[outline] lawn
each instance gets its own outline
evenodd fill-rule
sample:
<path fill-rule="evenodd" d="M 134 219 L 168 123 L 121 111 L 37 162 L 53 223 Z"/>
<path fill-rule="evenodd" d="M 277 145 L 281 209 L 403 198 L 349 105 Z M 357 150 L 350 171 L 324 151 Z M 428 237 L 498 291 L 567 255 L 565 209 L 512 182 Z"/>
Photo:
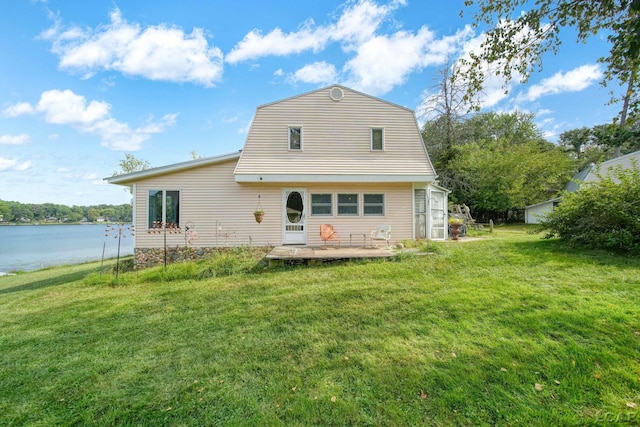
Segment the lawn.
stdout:
<path fill-rule="evenodd" d="M 520 228 L 499 228 L 475 241 L 421 245 L 430 255 L 403 255 L 394 260 L 358 261 L 311 267 L 301 265 L 268 269 L 255 253 L 236 251 L 205 263 L 193 263 L 120 274 L 117 282 L 111 273 L 98 274 L 98 264 L 68 266 L 0 278 L 0 424 L 22 426 L 80 425 L 191 426 L 216 425 L 304 426 L 315 425 L 541 425 L 640 425 L 640 260 L 606 253 L 567 248 L 559 240 L 545 240 Z"/>

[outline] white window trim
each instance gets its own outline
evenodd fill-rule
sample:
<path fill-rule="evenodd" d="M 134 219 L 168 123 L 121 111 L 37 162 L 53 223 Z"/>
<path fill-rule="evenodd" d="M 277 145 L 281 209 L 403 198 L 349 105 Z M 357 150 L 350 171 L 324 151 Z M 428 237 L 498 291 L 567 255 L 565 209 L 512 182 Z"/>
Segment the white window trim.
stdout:
<path fill-rule="evenodd" d="M 386 193 L 378 193 L 366 192 L 368 193 L 363 193 L 362 198 L 362 212 L 363 216 L 372 217 L 385 217 L 386 215 Z M 382 197 L 382 214 L 376 214 L 366 213 L 365 206 L 366 208 L 365 196 L 367 196 L 368 195 L 381 195 Z"/>
<path fill-rule="evenodd" d="M 149 230 L 150 217 L 149 214 L 150 213 L 149 198 L 149 191 L 157 191 L 162 192 L 162 211 L 161 215 L 163 223 L 166 223 L 167 203 L 167 192 L 177 192 L 179 196 L 179 207 L 178 216 L 180 217 L 182 206 L 181 204 L 182 200 L 182 191 L 174 189 L 148 189 L 147 192 L 147 221 L 146 225 Z M 177 224 L 178 228 L 181 225 Z"/>
<path fill-rule="evenodd" d="M 385 151 L 385 128 L 381 126 L 372 126 L 370 129 L 370 150 L 376 152 Z M 374 130 L 379 130 L 377 129 L 381 130 L 382 136 L 382 145 L 381 149 L 374 149 L 373 144 L 373 134 Z"/>
<path fill-rule="evenodd" d="M 341 193 L 336 193 L 336 216 L 347 217 L 357 217 L 361 216 L 361 210 L 360 193 L 343 192 Z M 340 213 L 339 210 L 340 205 L 339 198 L 340 195 L 350 195 L 352 194 L 356 195 L 356 213 L 354 214 L 350 214 Z"/>
<path fill-rule="evenodd" d="M 295 151 L 293 152 L 302 151 L 303 149 L 303 126 L 297 125 L 289 125 L 287 128 L 287 146 L 289 151 Z M 291 129 L 294 128 L 300 129 L 300 147 L 299 149 L 295 149 L 291 148 Z"/>
<path fill-rule="evenodd" d="M 335 211 L 334 207 L 335 205 L 334 201 L 335 201 L 334 193 L 330 192 L 312 192 L 314 193 L 310 193 L 309 198 L 310 204 L 310 214 L 311 216 L 320 217 L 333 217 Z M 331 199 L 330 203 L 331 213 L 327 214 L 314 214 L 313 211 L 313 195 L 328 195 L 332 198 Z"/>

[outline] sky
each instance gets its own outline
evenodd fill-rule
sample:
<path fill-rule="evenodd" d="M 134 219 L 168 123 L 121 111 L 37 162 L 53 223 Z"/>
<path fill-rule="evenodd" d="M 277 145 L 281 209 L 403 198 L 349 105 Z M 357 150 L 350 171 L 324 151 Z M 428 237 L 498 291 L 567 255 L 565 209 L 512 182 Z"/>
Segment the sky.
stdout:
<path fill-rule="evenodd" d="M 4 0 L 0 17 L 0 200 L 28 203 L 51 203 L 81 206 L 130 203 L 132 195 L 121 187 L 102 180 L 114 174 L 127 153 L 155 167 L 190 160 L 193 156 L 206 157 L 232 153 L 243 147 L 256 107 L 336 83 L 417 111 L 433 91 L 448 58 L 459 59 L 481 44 L 484 28 L 472 28 L 473 10 L 464 7 L 464 0 L 332 0 L 295 2 L 280 0 L 180 0 L 94 0 L 86 2 L 71 0 Z M 575 33 L 570 28 L 561 33 L 563 42 L 558 55 L 545 55 L 542 70 L 533 74 L 527 83 L 511 82 L 505 95 L 504 82 L 493 80 L 481 96 L 483 111 L 534 113 L 537 126 L 554 143 L 563 131 L 610 122 L 620 108 L 607 105 L 611 90 L 600 85 L 604 68 L 597 61 L 609 48 L 603 35 L 594 36 L 585 44 L 576 42 Z"/>

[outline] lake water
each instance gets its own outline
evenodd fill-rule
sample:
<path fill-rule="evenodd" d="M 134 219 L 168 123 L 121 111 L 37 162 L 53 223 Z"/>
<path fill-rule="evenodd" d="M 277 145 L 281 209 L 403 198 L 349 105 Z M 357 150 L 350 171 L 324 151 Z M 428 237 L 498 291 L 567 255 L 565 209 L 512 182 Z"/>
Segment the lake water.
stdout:
<path fill-rule="evenodd" d="M 56 265 L 73 264 L 102 259 L 104 246 L 104 259 L 117 257 L 118 245 L 118 230 L 111 231 L 109 237 L 105 236 L 106 232 L 106 224 L 100 225 L 86 224 L 88 225 L 36 225 L 0 226 L 0 275 L 13 271 L 31 271 Z M 125 229 L 120 244 L 120 256 L 133 254 L 133 239 L 130 232 Z"/>

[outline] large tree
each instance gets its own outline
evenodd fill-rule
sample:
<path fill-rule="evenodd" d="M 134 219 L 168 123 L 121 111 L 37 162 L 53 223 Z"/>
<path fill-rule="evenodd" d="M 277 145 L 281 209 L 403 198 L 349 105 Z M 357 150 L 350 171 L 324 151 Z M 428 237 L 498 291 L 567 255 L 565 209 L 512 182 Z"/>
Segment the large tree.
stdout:
<path fill-rule="evenodd" d="M 620 97 L 623 103 L 620 119 L 624 125 L 627 119 L 627 109 L 633 117 L 638 115 L 640 100 L 636 95 L 638 91 L 640 64 L 640 0 L 537 0 L 533 2 L 526 0 L 465 0 L 466 7 L 476 7 L 474 25 L 478 28 L 486 24 L 489 29 L 479 52 L 473 52 L 462 71 L 469 84 L 469 98 L 481 91 L 487 75 L 486 63 L 490 66 L 491 72 L 510 80 L 515 74 L 525 81 L 535 71 L 541 69 L 543 55 L 547 52 L 558 53 L 561 44 L 560 31 L 567 26 L 576 29 L 578 41 L 585 42 L 597 33 L 605 34 L 610 44 L 609 55 L 598 59 L 606 65 L 604 83 L 617 82 L 624 88 Z"/>
<path fill-rule="evenodd" d="M 418 114 L 421 118 L 426 120 L 422 134 L 431 158 L 437 169 L 447 163 L 450 157 L 452 148 L 458 139 L 456 133 L 461 121 L 469 111 L 469 104 L 464 101 L 464 97 L 467 91 L 467 86 L 459 77 L 456 63 L 449 58 L 439 72 L 440 76 L 437 82 L 431 89 L 431 93 L 423 101 L 418 110 Z"/>
<path fill-rule="evenodd" d="M 466 203 L 476 214 L 503 214 L 511 210 L 523 209 L 526 205 L 542 201 L 557 195 L 574 172 L 572 161 L 562 149 L 545 140 L 541 132 L 535 124 L 533 115 L 521 113 L 480 113 L 460 123 L 457 140 L 452 150 L 452 155 L 445 167 L 450 180 L 448 188 L 452 190 L 451 200 L 458 203 Z"/>

